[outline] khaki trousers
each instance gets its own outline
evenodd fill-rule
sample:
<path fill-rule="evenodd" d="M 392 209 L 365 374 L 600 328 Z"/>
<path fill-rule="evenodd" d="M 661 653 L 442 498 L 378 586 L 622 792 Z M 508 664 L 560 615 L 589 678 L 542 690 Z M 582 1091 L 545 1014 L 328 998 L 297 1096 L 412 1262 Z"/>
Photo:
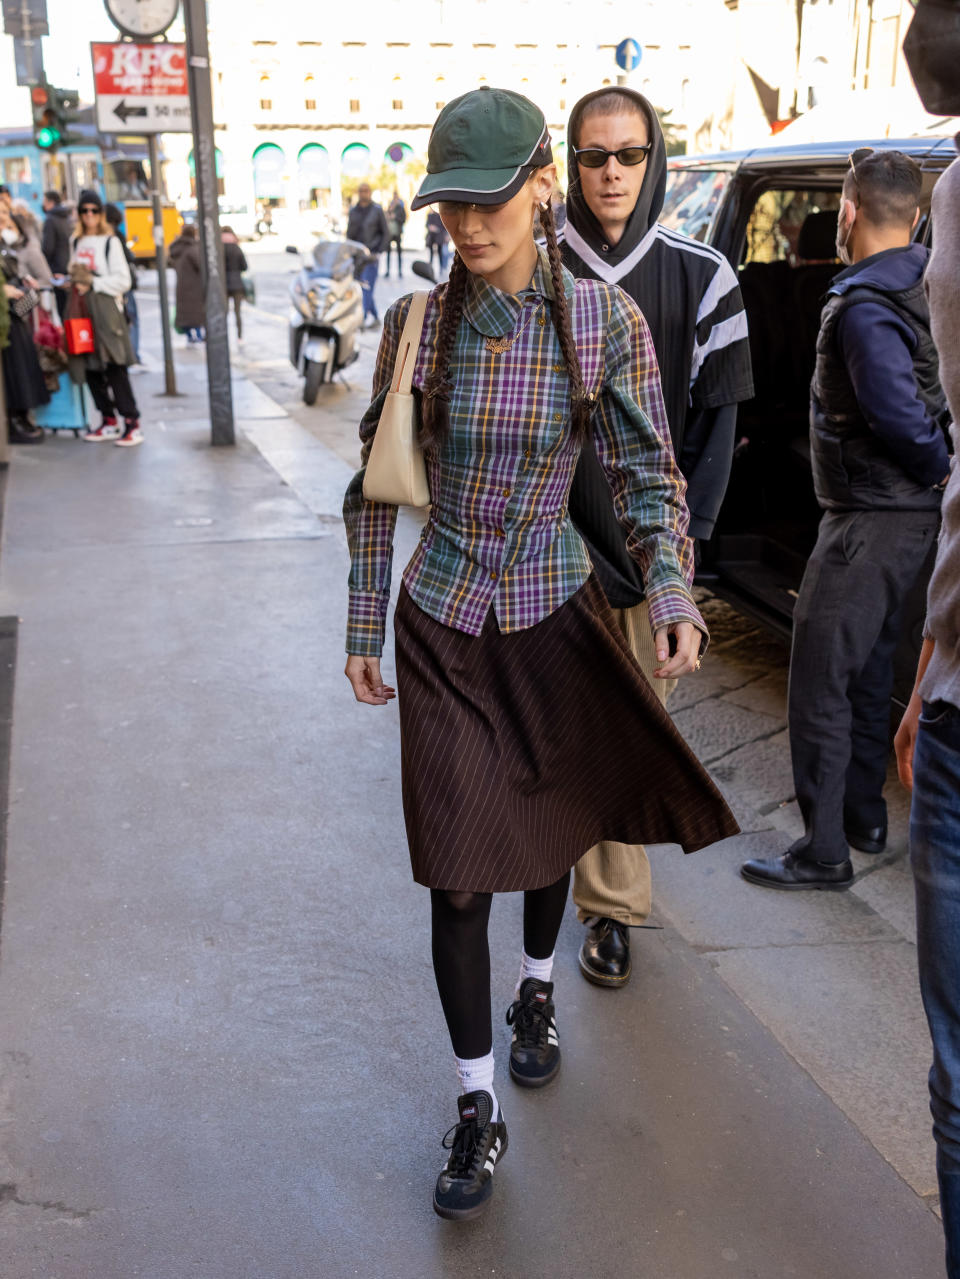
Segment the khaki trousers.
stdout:
<path fill-rule="evenodd" d="M 577 863 L 574 870 L 573 898 L 581 922 L 592 916 L 608 917 L 628 925 L 642 925 L 650 915 L 652 893 L 650 864 L 644 845 L 632 846 L 613 841 L 604 841 L 590 849 Z M 664 705 L 677 680 L 654 679 L 653 672 L 658 665 L 646 601 L 628 609 L 613 609 L 614 616 L 643 673 Z"/>

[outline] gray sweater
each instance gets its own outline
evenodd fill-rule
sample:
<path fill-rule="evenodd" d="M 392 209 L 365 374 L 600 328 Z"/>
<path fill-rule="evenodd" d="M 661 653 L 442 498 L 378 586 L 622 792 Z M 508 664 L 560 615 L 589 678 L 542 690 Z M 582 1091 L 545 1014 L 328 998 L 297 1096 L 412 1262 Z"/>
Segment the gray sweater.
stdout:
<path fill-rule="evenodd" d="M 936 641 L 935 651 L 920 685 L 920 695 L 928 702 L 944 700 L 960 708 L 960 466 L 956 457 L 960 446 L 960 278 L 960 158 L 945 171 L 934 188 L 932 203 L 935 243 L 925 277 L 930 302 L 931 330 L 940 358 L 940 375 L 953 420 L 952 432 L 954 448 L 951 475 L 942 504 L 942 525 L 935 568 L 929 587 L 925 633 Z"/>

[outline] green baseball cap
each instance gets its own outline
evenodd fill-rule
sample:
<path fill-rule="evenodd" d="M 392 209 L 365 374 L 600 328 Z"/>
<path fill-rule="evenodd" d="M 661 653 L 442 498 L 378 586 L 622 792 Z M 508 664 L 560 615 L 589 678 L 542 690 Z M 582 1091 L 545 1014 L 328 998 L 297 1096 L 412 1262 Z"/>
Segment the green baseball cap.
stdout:
<path fill-rule="evenodd" d="M 552 162 L 551 142 L 543 112 L 527 98 L 515 92 L 485 86 L 454 99 L 443 108 L 432 129 L 428 147 L 427 174 L 411 203 L 411 211 L 442 200 L 498 205 L 511 199 L 520 189 L 533 169 Z"/>

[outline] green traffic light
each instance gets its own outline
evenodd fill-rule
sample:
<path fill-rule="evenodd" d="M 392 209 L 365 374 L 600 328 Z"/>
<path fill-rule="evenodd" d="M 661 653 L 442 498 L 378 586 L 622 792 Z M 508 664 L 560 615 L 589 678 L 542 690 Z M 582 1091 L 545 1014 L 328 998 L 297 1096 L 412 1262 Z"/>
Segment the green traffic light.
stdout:
<path fill-rule="evenodd" d="M 46 126 L 38 131 L 36 137 L 37 146 L 42 149 L 52 149 L 60 142 L 61 134 L 56 129 Z"/>

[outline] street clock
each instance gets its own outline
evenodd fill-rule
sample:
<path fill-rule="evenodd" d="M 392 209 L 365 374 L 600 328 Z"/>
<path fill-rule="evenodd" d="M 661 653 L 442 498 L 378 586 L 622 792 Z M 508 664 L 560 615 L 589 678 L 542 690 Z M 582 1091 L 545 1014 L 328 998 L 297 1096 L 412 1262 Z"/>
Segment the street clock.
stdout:
<path fill-rule="evenodd" d="M 111 20 L 122 34 L 138 39 L 151 39 L 165 32 L 175 19 L 179 8 L 179 0 L 105 0 L 105 6 Z"/>

